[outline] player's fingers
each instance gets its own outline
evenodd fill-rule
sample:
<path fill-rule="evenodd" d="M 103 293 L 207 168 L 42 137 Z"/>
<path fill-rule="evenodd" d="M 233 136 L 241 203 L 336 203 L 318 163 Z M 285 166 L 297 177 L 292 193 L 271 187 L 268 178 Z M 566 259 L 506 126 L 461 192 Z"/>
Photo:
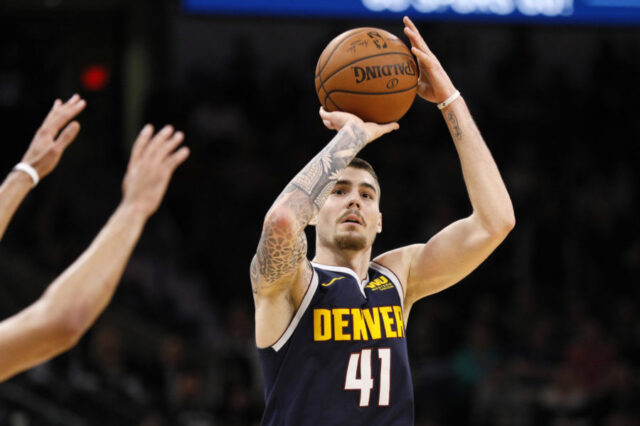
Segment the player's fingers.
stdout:
<path fill-rule="evenodd" d="M 153 126 L 150 124 L 146 124 L 140 132 L 134 143 L 132 148 L 131 159 L 135 160 L 141 156 L 145 148 L 149 142 L 151 137 L 153 133 Z"/>
<path fill-rule="evenodd" d="M 56 144 L 59 144 L 58 149 L 62 151 L 68 147 L 73 141 L 77 136 L 81 128 L 80 123 L 76 121 L 73 121 L 67 125 L 62 131 L 55 141 Z"/>
<path fill-rule="evenodd" d="M 407 16 L 404 20 L 405 26 L 405 34 L 411 39 L 415 39 L 416 45 L 420 48 L 424 50 L 429 53 L 432 53 L 430 49 L 424 39 L 415 25 Z"/>
<path fill-rule="evenodd" d="M 344 112 L 338 111 L 328 112 L 322 108 L 320 110 L 320 115 L 323 121 L 328 121 L 332 124 L 332 128 L 341 127 L 344 125 L 350 115 Z"/>
<path fill-rule="evenodd" d="M 429 54 L 433 54 L 429 48 L 423 38 L 418 33 L 406 27 L 405 26 L 404 31 L 405 35 L 409 38 L 412 46 L 417 48 Z"/>
<path fill-rule="evenodd" d="M 190 154 L 189 148 L 183 146 L 167 158 L 167 160 L 172 172 L 187 159 Z"/>
<path fill-rule="evenodd" d="M 417 57 L 420 66 L 424 66 L 425 68 L 429 69 L 435 66 L 437 62 L 436 61 L 433 56 L 431 56 L 420 50 L 414 47 L 412 47 L 411 52 Z"/>
<path fill-rule="evenodd" d="M 381 124 L 382 131 L 383 129 L 383 134 L 385 134 L 393 131 L 399 129 L 399 124 L 396 122 L 391 122 L 393 123 L 389 123 L 382 125 Z"/>
<path fill-rule="evenodd" d="M 415 25 L 412 21 L 408 16 L 405 16 L 403 19 L 403 23 L 404 23 L 406 27 L 416 34 L 418 35 L 420 34 L 419 31 Z"/>
<path fill-rule="evenodd" d="M 334 116 L 330 113 L 329 113 L 321 107 L 320 110 L 320 115 L 324 125 L 329 129 L 335 129 L 334 119 L 333 121 Z"/>

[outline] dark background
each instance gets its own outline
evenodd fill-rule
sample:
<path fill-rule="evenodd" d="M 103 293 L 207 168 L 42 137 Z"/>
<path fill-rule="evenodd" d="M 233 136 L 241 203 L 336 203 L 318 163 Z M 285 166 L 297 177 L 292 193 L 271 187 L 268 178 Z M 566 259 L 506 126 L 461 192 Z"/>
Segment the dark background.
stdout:
<path fill-rule="evenodd" d="M 0 245 L 0 317 L 6 318 L 36 300 L 49 283 L 85 249 L 120 201 L 120 185 L 133 139 L 144 123 L 171 124 L 184 131 L 193 154 L 175 175 L 161 209 L 149 222 L 111 305 L 73 351 L 0 385 L 0 425 L 251 425 L 259 423 L 263 401 L 261 378 L 253 338 L 253 306 L 247 270 L 268 208 L 284 186 L 333 136 L 319 121 L 313 82 L 315 63 L 325 44 L 342 31 L 359 26 L 379 26 L 401 36 L 401 21 L 285 19 L 188 15 L 170 1 L 6 1 L 0 4 L 0 168 L 6 175 L 20 158 L 54 99 L 80 92 L 89 102 L 80 119 L 84 128 L 57 168 L 23 203 Z M 464 96 L 500 168 L 515 207 L 517 227 L 489 259 L 460 284 L 415 305 L 407 331 L 416 397 L 416 424 L 421 425 L 639 425 L 640 319 L 636 306 L 640 252 L 638 205 L 640 31 L 634 27 L 468 24 L 419 21 L 418 28 Z M 361 155 L 373 163 L 381 180 L 384 227 L 373 253 L 426 240 L 444 226 L 471 213 L 456 153 L 441 115 L 435 106 L 418 98 L 396 132 L 367 147 Z M 90 65 L 103 66 L 110 74 L 105 87 L 94 92 L 83 86 L 82 73 Z"/>

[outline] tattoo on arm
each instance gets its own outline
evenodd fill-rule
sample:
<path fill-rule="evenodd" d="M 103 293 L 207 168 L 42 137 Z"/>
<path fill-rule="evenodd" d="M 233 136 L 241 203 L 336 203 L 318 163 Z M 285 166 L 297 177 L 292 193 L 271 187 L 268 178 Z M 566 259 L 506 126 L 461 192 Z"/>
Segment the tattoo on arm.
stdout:
<path fill-rule="evenodd" d="M 457 117 L 456 116 L 453 112 L 449 111 L 447 114 L 447 120 L 451 126 L 452 132 L 454 139 L 458 140 L 462 137 L 463 133 L 458 123 Z"/>
<path fill-rule="evenodd" d="M 293 186 L 306 194 L 317 210 L 321 208 L 328 197 L 336 181 L 341 173 L 355 156 L 365 145 L 367 141 L 365 133 L 354 124 L 349 124 L 343 128 L 325 148 L 294 178 L 285 191 Z"/>
<path fill-rule="evenodd" d="M 251 273 L 252 283 L 255 293 L 259 289 L 267 288 L 276 283 L 279 278 L 293 272 L 298 264 L 305 259 L 307 251 L 307 244 L 306 237 L 303 231 L 296 235 L 290 230 L 283 229 L 273 224 L 267 223 L 261 237 L 257 252 L 252 263 Z"/>
<path fill-rule="evenodd" d="M 280 278 L 291 274 L 301 262 L 305 260 L 307 252 L 307 242 L 304 230 L 310 220 L 320 209 L 330 194 L 341 173 L 367 142 L 366 134 L 356 125 L 352 123 L 343 128 L 323 150 L 300 171 L 284 190 L 276 202 L 282 207 L 290 209 L 296 218 L 296 226 L 292 229 L 283 229 L 270 222 L 265 223 L 256 255 L 251 263 L 251 279 L 254 293 L 261 289 L 267 288 L 277 283 Z"/>

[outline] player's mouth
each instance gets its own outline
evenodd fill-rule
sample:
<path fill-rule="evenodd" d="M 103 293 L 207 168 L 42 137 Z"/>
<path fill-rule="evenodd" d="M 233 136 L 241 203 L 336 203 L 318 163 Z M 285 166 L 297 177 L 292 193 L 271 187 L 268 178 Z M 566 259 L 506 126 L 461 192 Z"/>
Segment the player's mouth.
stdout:
<path fill-rule="evenodd" d="M 364 226 L 364 221 L 362 217 L 357 214 L 352 213 L 347 215 L 343 218 L 342 219 L 340 223 L 344 224 L 345 223 L 353 224 L 357 225 Z"/>

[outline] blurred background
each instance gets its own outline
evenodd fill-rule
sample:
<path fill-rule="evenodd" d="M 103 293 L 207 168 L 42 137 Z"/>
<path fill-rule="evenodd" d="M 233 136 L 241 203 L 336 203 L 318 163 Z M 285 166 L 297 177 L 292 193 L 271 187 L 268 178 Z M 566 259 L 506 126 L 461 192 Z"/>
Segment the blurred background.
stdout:
<path fill-rule="evenodd" d="M 144 123 L 173 124 L 186 133 L 192 157 L 177 172 L 161 208 L 148 224 L 111 305 L 73 351 L 0 385 L 0 424 L 14 426 L 57 425 L 234 426 L 259 424 L 263 404 L 262 381 L 253 339 L 253 306 L 248 271 L 266 211 L 285 185 L 333 136 L 320 122 L 313 80 L 316 60 L 326 44 L 342 31 L 359 26 L 377 26 L 402 36 L 401 16 L 409 13 L 465 98 L 501 170 L 515 206 L 517 226 L 497 252 L 459 284 L 414 306 L 407 331 L 415 392 L 417 425 L 640 425 L 640 315 L 637 308 L 640 261 L 638 186 L 639 182 L 640 0 L 443 0 L 243 1 L 5 0 L 0 3 L 0 170 L 6 175 L 19 160 L 54 99 L 78 92 L 89 102 L 80 119 L 84 128 L 57 168 L 23 203 L 0 245 L 0 319 L 14 314 L 32 302 L 87 246 L 119 202 L 121 182 L 132 141 Z M 418 98 L 398 131 L 367 147 L 360 155 L 373 163 L 381 180 L 384 227 L 373 253 L 426 240 L 440 229 L 471 212 L 455 150 L 437 107 Z"/>

